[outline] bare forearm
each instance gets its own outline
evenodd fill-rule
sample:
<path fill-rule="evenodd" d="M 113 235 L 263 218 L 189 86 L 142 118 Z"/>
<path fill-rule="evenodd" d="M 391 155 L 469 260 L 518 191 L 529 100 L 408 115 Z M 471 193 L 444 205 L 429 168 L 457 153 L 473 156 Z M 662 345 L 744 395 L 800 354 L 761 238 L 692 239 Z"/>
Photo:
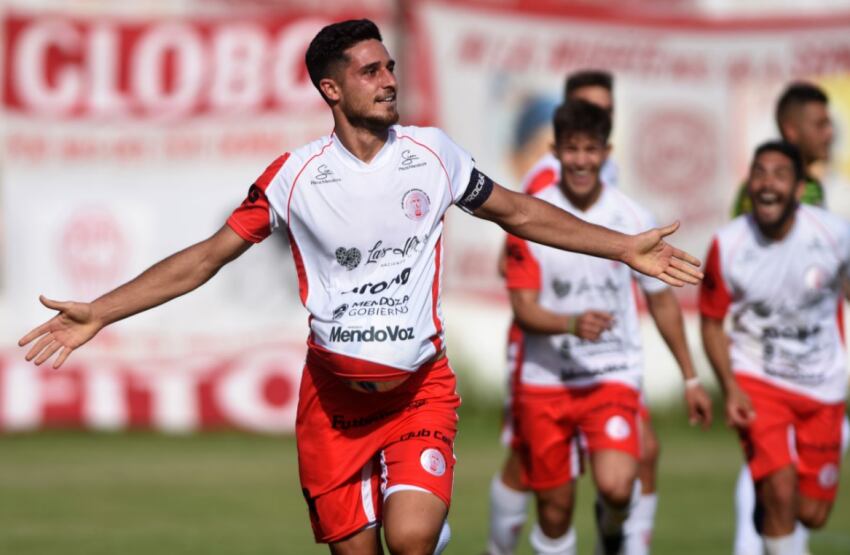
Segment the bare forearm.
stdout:
<path fill-rule="evenodd" d="M 546 202 L 533 197 L 508 191 L 509 198 L 505 200 L 515 209 L 503 209 L 497 205 L 494 210 L 482 210 L 475 215 L 496 222 L 509 233 L 527 240 L 561 249 L 620 261 L 624 260 L 630 236 L 584 221 Z"/>
<path fill-rule="evenodd" d="M 154 307 L 192 291 L 210 279 L 223 265 L 237 257 L 248 248 L 248 244 L 243 241 L 230 230 L 225 227 L 207 240 L 200 242 L 170 256 L 157 263 L 132 280 L 95 300 L 91 305 L 94 317 L 106 325 Z"/>
<path fill-rule="evenodd" d="M 684 326 L 684 321 L 681 309 L 672 291 L 668 290 L 647 296 L 648 308 L 658 330 L 674 357 L 685 380 L 696 376 L 687 342 Z"/>
<path fill-rule="evenodd" d="M 556 335 L 566 333 L 571 326 L 571 320 L 574 316 L 563 314 L 554 313 L 544 309 L 538 306 L 514 307 L 514 314 L 516 323 L 523 331 L 534 334 L 543 335 Z"/>
<path fill-rule="evenodd" d="M 728 339 L 723 328 L 722 321 L 709 318 L 703 317 L 701 322 L 701 326 L 703 346 L 715 375 L 725 396 L 729 389 L 734 383 L 734 377 L 731 370 L 731 364 L 728 347 Z"/>

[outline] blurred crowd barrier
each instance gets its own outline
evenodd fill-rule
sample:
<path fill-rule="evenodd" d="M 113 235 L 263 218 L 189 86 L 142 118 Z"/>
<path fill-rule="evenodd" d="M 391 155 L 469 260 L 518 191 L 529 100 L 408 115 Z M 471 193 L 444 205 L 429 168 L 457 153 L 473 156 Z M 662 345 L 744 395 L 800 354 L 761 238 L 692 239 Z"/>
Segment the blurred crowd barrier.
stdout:
<path fill-rule="evenodd" d="M 615 74 L 614 156 L 620 168 L 621 187 L 654 212 L 661 223 L 679 218 L 684 224 L 673 242 L 702 256 L 712 232 L 728 218 L 734 192 L 744 176 L 753 145 L 777 135 L 773 119 L 773 100 L 791 79 L 819 82 L 830 94 L 837 139 L 826 177 L 829 207 L 850 216 L 850 10 L 819 15 L 718 17 L 686 13 L 664 15 L 635 9 L 572 7 L 551 1 L 425 0 L 406 2 L 352 0 L 348 2 L 138 2 L 7 2 L 0 13 L 3 94 L 0 132 L 0 429 L 29 429 L 62 423 L 112 429 L 136 426 L 181 431 L 223 425 L 274 432 L 291 430 L 306 333 L 306 314 L 298 301 L 296 281 L 285 237 L 273 237 L 232 264 L 198 292 L 114 326 L 70 359 L 70 368 L 58 374 L 26 364 L 15 340 L 51 314 L 36 301 L 40 292 L 59 299 L 89 300 L 130 278 L 155 261 L 214 232 L 243 198 L 252 182 L 278 154 L 331 131 L 330 114 L 307 77 L 302 58 L 308 42 L 323 24 L 350 17 L 370 17 L 380 24 L 390 51 L 399 61 L 403 123 L 440 126 L 475 156 L 479 168 L 512 188 L 551 142 L 547 116 L 560 99 L 565 74 L 581 68 L 604 68 Z M 502 231 L 455 211 L 448 220 L 445 278 L 450 354 L 478 389 L 496 395 L 504 381 L 503 353 L 508 315 L 502 283 L 495 270 Z M 652 366 L 675 371 L 657 336 L 648 337 Z M 680 292 L 685 307 L 694 308 L 695 289 Z M 673 392 L 675 379 L 663 379 L 656 389 Z"/>

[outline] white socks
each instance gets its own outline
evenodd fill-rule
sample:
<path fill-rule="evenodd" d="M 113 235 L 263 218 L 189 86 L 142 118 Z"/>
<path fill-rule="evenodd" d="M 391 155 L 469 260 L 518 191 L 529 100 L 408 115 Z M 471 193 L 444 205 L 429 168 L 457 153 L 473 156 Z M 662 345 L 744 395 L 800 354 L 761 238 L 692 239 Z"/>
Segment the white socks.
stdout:
<path fill-rule="evenodd" d="M 634 505 L 624 525 L 625 542 L 624 555 L 649 555 L 655 515 L 658 501 L 657 494 L 640 495 L 640 482 L 636 481 L 638 485 L 637 496 L 637 501 Z"/>
<path fill-rule="evenodd" d="M 451 530 L 447 520 L 443 524 L 437 544 L 436 549 L 435 547 L 434 555 L 440 555 L 444 551 L 448 544 L 451 537 Z"/>
<path fill-rule="evenodd" d="M 517 491 L 510 488 L 501 481 L 501 477 L 497 475 L 491 480 L 490 495 L 490 532 L 488 544 L 489 555 L 512 555 L 517 545 L 522 528 L 526 520 L 528 502 L 531 496 L 528 492 Z"/>
<path fill-rule="evenodd" d="M 765 555 L 802 555 L 803 551 L 798 542 L 798 539 L 794 533 L 788 535 L 779 537 L 764 537 Z"/>
<path fill-rule="evenodd" d="M 545 535 L 539 526 L 539 524 L 535 524 L 530 535 L 530 542 L 536 555 L 575 555 L 577 542 L 574 527 L 571 527 L 564 535 L 559 538 L 550 538 Z"/>

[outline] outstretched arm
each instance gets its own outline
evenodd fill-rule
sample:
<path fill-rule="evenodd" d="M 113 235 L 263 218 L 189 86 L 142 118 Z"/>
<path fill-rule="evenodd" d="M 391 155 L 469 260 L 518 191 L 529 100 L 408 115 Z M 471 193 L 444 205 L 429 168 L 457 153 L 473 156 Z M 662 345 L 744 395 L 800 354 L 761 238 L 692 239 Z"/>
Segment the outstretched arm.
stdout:
<path fill-rule="evenodd" d="M 95 336 L 106 325 L 159 305 L 195 289 L 210 279 L 222 266 L 238 257 L 252 245 L 237 235 L 229 226 L 225 225 L 211 237 L 170 256 L 151 267 L 135 278 L 90 303 L 60 302 L 40 297 L 41 302 L 47 307 L 59 311 L 56 316 L 31 331 L 18 341 L 22 347 L 37 339 L 35 344 L 26 355 L 26 359 L 41 364 L 60 351 L 53 365 L 54 369 L 60 367 L 72 352 Z"/>
<path fill-rule="evenodd" d="M 662 239 L 678 229 L 678 222 L 663 228 L 658 228 L 636 235 L 626 235 L 595 224 L 588 223 L 546 202 L 527 195 L 513 192 L 496 185 L 492 193 L 482 205 L 473 212 L 475 216 L 495 222 L 509 233 L 534 242 L 562 249 L 624 262 L 636 270 L 659 279 L 673 286 L 698 283 L 702 276 L 698 268 L 700 261 L 687 253 L 669 245 Z"/>
<path fill-rule="evenodd" d="M 664 290 L 646 295 L 648 310 L 655 323 L 658 330 L 674 357 L 680 369 L 685 385 L 685 398 L 691 424 L 700 424 L 704 427 L 708 427 L 711 423 L 712 418 L 711 401 L 709 396 L 702 387 L 694 369 L 692 360 L 687 343 L 682 313 L 679 303 L 671 289 Z"/>

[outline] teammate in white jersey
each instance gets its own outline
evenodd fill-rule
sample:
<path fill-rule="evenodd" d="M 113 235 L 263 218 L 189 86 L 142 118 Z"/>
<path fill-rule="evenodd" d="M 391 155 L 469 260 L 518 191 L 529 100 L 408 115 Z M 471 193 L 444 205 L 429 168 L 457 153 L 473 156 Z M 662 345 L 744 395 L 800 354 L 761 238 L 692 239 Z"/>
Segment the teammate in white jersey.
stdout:
<path fill-rule="evenodd" d="M 490 490 L 490 522 L 488 548 L 489 555 L 509 555 L 513 553 L 527 517 L 527 507 L 530 493 L 521 483 L 518 454 L 512 448 L 499 474 L 492 478 Z M 642 399 L 639 476 L 640 495 L 625 525 L 627 549 L 631 555 L 641 555 L 649 551 L 657 506 L 656 475 L 660 446 L 651 422 L 650 414 Z M 613 121 L 614 108 L 613 77 L 608 71 L 589 69 L 577 71 L 568 75 L 564 87 L 564 97 L 566 101 L 582 100 L 596 105 L 605 110 Z M 534 164 L 521 183 L 522 191 L 533 195 L 558 183 L 561 175 L 561 162 L 551 150 Z M 509 367 L 503 440 L 506 446 L 511 446 L 510 409 L 515 366 L 513 354 L 522 340 L 522 332 L 514 323 L 511 327 L 508 340 Z M 619 171 L 613 157 L 607 155 L 599 171 L 599 181 L 609 186 L 618 186 Z M 504 275 L 507 262 L 505 250 L 500 259 L 500 273 Z"/>
<path fill-rule="evenodd" d="M 706 265 L 706 278 L 700 293 L 703 344 L 726 397 L 728 420 L 738 429 L 755 486 L 758 509 L 757 523 L 768 555 L 798 555 L 804 552 L 799 535 L 792 534 L 797 521 L 812 529 L 824 526 L 835 498 L 840 460 L 841 431 L 847 383 L 846 363 L 839 314 L 842 298 L 842 286 L 850 261 L 850 224 L 820 208 L 798 205 L 806 177 L 798 149 L 786 142 L 770 142 L 757 147 L 746 186 L 753 212 L 737 218 L 716 232 Z M 728 332 L 723 327 L 726 314 L 731 316 Z"/>
<path fill-rule="evenodd" d="M 661 281 L 635 273 L 623 264 L 534 244 L 512 236 L 508 240 L 509 249 L 507 283 L 516 322 L 523 332 L 516 357 L 512 412 L 514 428 L 513 447 L 520 455 L 522 483 L 534 490 L 537 500 L 539 523 L 530 534 L 536 553 L 575 554 L 575 536 L 570 525 L 577 467 L 572 446 L 578 433 L 585 437 L 600 504 L 600 553 L 621 553 L 624 523 L 632 502 L 639 455 L 639 400 L 643 369 L 642 352 L 633 278 L 646 294 L 650 313 L 677 361 L 688 384 L 685 395 L 692 420 L 710 423 L 710 400 L 696 377 L 686 342 L 681 311 L 673 292 Z M 652 227 L 652 216 L 616 188 L 603 184 L 598 173 L 609 151 L 610 118 L 602 108 L 583 101 L 568 101 L 555 114 L 555 152 L 562 166 L 557 186 L 544 188 L 535 196 L 582 219 L 630 234 Z"/>
<path fill-rule="evenodd" d="M 336 126 L 331 134 L 277 158 L 252 185 L 244 202 L 216 234 L 154 265 L 138 277 L 90 303 L 58 302 L 42 298 L 44 305 L 61 313 L 21 338 L 20 345 L 36 341 L 25 357 L 39 365 L 55 355 L 54 368 L 106 325 L 189 292 L 209 280 L 221 267 L 282 226 L 290 236 L 302 301 L 310 314 L 309 350 L 300 388 L 296 425 L 300 476 L 316 540 L 330 544 L 332 554 L 380 553 L 379 526 L 383 525 L 386 543 L 392 553 L 440 553 L 448 540 L 446 517 L 450 502 L 458 400 L 453 373 L 445 358 L 443 322 L 440 307 L 443 216 L 452 203 L 523 238 L 623 262 L 674 285 L 699 282 L 697 259 L 666 244 L 662 238 L 676 231 L 676 224 L 632 236 L 588 224 L 539 200 L 501 188 L 474 167 L 471 157 L 437 129 L 398 126 L 396 67 L 372 21 L 355 19 L 323 27 L 307 48 L 306 63 L 310 78 L 330 107 Z"/>

